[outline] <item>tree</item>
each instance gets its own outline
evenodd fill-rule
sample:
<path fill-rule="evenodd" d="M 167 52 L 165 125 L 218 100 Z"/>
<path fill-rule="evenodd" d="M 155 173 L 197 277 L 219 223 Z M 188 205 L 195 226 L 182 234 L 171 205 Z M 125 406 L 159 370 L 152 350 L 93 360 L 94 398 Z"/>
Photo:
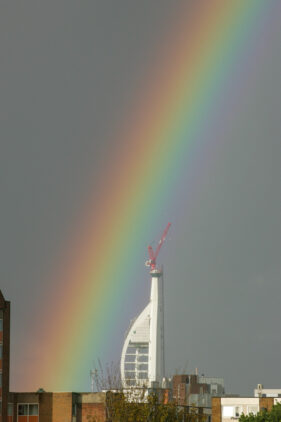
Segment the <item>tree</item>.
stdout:
<path fill-rule="evenodd" d="M 181 409 L 173 403 L 164 404 L 163 402 L 159 401 L 159 396 L 155 393 L 151 393 L 146 397 L 145 401 L 139 401 L 139 395 L 137 395 L 138 399 L 132 399 L 130 391 L 118 394 L 114 393 L 108 403 L 108 420 L 111 422 L 166 422 L 183 421 L 183 409 Z"/>
<path fill-rule="evenodd" d="M 96 367 L 91 371 L 92 391 L 96 391 L 98 392 L 111 390 L 120 391 L 122 388 L 122 384 L 120 370 L 120 362 L 112 362 L 109 364 L 107 363 L 104 367 L 100 359 L 98 359 L 97 362 Z"/>
<path fill-rule="evenodd" d="M 281 403 L 277 403 L 277 404 L 273 406 L 271 410 L 262 410 L 256 414 L 256 415 L 252 413 L 248 415 L 244 415 L 243 413 L 239 419 L 239 422 L 277 422 L 281 421 Z"/>
<path fill-rule="evenodd" d="M 152 393 L 147 396 L 146 401 L 142 402 L 132 401 L 132 399 L 128 399 L 128 394 L 107 392 L 106 417 L 107 422 L 205 422 L 206 418 L 205 415 L 198 413 L 196 408 L 189 409 L 183 406 L 179 406 L 174 402 L 166 403 L 160 402 L 157 393 Z M 89 422 L 105 422 L 102 420 L 93 416 L 87 418 Z"/>

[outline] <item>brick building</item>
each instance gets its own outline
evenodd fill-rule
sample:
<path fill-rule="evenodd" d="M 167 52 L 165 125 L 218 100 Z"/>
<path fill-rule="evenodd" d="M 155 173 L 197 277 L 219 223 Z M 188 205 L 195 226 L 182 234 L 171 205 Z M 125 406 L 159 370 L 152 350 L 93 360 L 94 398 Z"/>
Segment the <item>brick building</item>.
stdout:
<path fill-rule="evenodd" d="M 5 299 L 0 289 L 0 410 L 0 422 L 9 421 L 8 416 L 8 406 L 10 412 L 11 408 L 8 405 L 9 387 L 9 378 L 10 346 L 10 302 L 5 300 Z"/>
<path fill-rule="evenodd" d="M 193 374 L 191 375 L 175 375 L 172 380 L 173 398 L 179 405 L 185 406 L 189 406 L 193 405 L 196 407 L 200 407 L 211 408 L 211 396 L 220 396 L 224 394 L 224 382 L 222 378 L 209 377 L 205 377 L 204 375 Z"/>
<path fill-rule="evenodd" d="M 61 392 L 47 392 L 39 390 L 35 393 L 10 393 L 9 400 L 12 404 L 13 415 L 11 417 L 10 421 L 17 422 L 88 422 L 90 416 L 94 417 L 98 422 L 104 422 L 106 419 L 106 393 L 83 393 Z"/>

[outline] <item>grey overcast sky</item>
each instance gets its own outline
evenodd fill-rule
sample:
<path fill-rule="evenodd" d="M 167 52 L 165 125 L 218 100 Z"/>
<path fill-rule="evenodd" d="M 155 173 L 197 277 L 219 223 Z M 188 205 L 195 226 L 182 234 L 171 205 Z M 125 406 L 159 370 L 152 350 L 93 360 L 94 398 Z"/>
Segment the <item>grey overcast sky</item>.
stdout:
<path fill-rule="evenodd" d="M 5 297 L 12 302 L 11 389 L 24 388 L 22 367 L 29 364 L 29 357 L 20 353 L 23 342 L 33 342 L 40 317 L 38 310 L 47 296 L 49 277 L 59 263 L 63 249 L 89 195 L 94 196 L 93 187 L 114 144 L 113 131 L 125 117 L 161 44 L 164 35 L 174 26 L 177 13 L 184 1 L 156 0 L 88 0 L 10 1 L 2 0 L 0 7 L 0 50 L 1 58 L 0 81 L 0 186 L 1 198 L 0 221 L 0 269 L 1 289 Z M 280 192 L 281 164 L 280 112 L 281 108 L 281 9 L 277 4 L 259 34 L 254 56 L 244 60 L 241 70 L 252 74 L 244 85 L 225 99 L 226 104 L 232 100 L 231 114 L 225 113 L 222 122 L 218 116 L 209 132 L 217 141 L 208 160 L 208 165 L 200 174 L 192 173 L 200 180 L 194 208 L 184 196 L 160 216 L 160 221 L 148 242 L 160 235 L 164 222 L 172 220 L 169 242 L 161 252 L 161 260 L 165 262 L 166 362 L 169 375 L 179 371 L 191 372 L 196 367 L 207 375 L 225 377 L 227 392 L 249 394 L 259 381 L 269 387 L 281 387 L 280 352 L 281 348 L 280 309 L 281 287 L 281 196 Z M 107 352 L 107 360 L 119 358 L 124 334 L 130 321 L 145 305 L 149 294 L 149 284 L 143 282 L 148 276 L 140 261 L 130 300 L 116 324 L 115 349 Z M 202 168 L 205 159 L 201 157 L 198 168 Z"/>

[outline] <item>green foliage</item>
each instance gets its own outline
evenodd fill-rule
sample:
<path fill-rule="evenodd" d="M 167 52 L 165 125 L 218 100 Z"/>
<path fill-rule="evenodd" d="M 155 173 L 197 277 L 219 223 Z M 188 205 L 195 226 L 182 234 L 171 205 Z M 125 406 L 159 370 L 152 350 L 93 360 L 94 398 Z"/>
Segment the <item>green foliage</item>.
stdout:
<path fill-rule="evenodd" d="M 255 415 L 251 413 L 252 414 L 246 415 L 242 414 L 240 418 L 239 417 L 239 422 L 280 422 L 281 420 L 281 404 L 277 402 L 277 404 L 273 406 L 271 410 L 263 410 L 259 412 Z"/>
<path fill-rule="evenodd" d="M 121 393 L 109 395 L 108 406 L 108 419 L 112 422 L 141 422 L 145 421 L 158 422 L 164 422 L 183 421 L 183 410 L 179 410 L 173 403 L 166 404 L 159 402 L 158 398 L 156 394 L 151 394 L 144 400 L 138 401 L 133 398 Z"/>

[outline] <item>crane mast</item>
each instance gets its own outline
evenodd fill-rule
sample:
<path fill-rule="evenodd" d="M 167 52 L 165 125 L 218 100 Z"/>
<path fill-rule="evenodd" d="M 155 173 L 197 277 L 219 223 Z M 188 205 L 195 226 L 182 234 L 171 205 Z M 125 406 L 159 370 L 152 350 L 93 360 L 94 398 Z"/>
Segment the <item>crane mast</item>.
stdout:
<path fill-rule="evenodd" d="M 150 267 L 150 270 L 156 270 L 156 260 L 167 235 L 169 229 L 171 225 L 171 223 L 169 222 L 166 227 L 162 235 L 160 241 L 159 239 L 158 245 L 155 252 L 154 253 L 153 249 L 151 245 L 148 246 L 148 251 L 149 259 L 150 260 L 146 261 L 146 266 Z"/>

